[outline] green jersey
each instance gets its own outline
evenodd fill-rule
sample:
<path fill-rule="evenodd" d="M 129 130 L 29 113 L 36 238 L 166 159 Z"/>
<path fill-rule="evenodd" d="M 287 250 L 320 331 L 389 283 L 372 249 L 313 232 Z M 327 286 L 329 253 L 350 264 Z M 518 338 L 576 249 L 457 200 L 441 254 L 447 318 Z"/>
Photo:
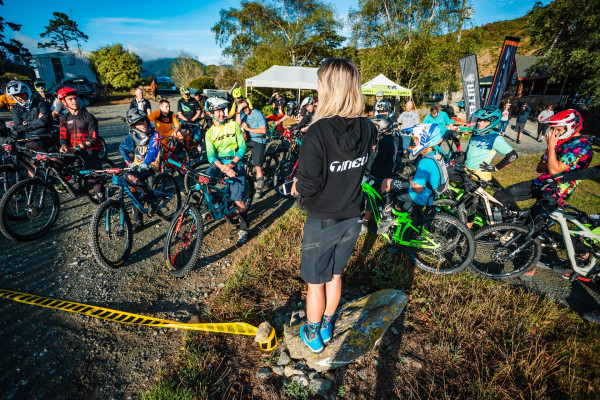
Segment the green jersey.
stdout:
<path fill-rule="evenodd" d="M 205 141 L 208 161 L 212 164 L 218 160 L 224 164 L 230 163 L 235 156 L 242 159 L 246 151 L 246 141 L 239 125 L 234 121 L 230 121 L 225 124 L 218 126 L 215 124 L 206 132 Z"/>

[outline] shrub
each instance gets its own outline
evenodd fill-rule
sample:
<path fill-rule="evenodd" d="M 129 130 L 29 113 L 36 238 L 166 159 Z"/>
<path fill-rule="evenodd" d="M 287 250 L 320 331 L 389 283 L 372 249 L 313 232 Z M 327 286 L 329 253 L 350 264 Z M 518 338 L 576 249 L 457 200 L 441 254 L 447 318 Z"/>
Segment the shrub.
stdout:
<path fill-rule="evenodd" d="M 213 77 L 204 76 L 200 76 L 189 83 L 189 87 L 200 91 L 204 89 L 210 89 L 215 87 L 214 81 Z"/>

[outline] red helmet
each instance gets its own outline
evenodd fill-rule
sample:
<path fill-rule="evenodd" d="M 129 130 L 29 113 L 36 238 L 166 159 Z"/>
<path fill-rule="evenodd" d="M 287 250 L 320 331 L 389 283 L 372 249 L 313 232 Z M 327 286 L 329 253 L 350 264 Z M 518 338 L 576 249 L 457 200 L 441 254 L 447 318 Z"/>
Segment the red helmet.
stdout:
<path fill-rule="evenodd" d="M 550 126 L 563 126 L 566 128 L 566 132 L 559 137 L 559 140 L 564 141 L 568 139 L 578 132 L 582 129 L 582 118 L 579 112 L 573 109 L 567 109 L 556 114 L 549 118 L 547 122 Z"/>
<path fill-rule="evenodd" d="M 69 87 L 64 87 L 60 89 L 59 89 L 57 93 L 58 100 L 63 103 L 65 103 L 65 98 L 70 95 L 73 95 L 78 96 L 78 92 L 74 89 Z"/>

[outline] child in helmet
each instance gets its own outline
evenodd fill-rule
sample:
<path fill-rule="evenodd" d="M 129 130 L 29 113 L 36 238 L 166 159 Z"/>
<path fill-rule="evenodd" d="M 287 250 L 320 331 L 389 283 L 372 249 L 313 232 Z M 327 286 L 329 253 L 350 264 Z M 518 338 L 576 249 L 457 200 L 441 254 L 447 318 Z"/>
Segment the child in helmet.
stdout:
<path fill-rule="evenodd" d="M 18 81 L 10 81 L 6 87 L 6 92 L 9 97 L 16 102 L 11 111 L 14 124 L 14 128 L 19 137 L 30 136 L 40 136 L 40 139 L 33 142 L 28 142 L 27 146 L 37 151 L 43 151 L 54 144 L 52 138 L 51 131 L 53 130 L 50 106 L 44 101 L 38 98 L 34 98 L 29 87 L 22 82 Z"/>
<path fill-rule="evenodd" d="M 123 177 L 128 182 L 140 190 L 144 196 L 139 200 L 148 202 L 152 207 L 152 213 L 154 213 L 158 204 L 157 198 L 147 185 L 146 179 L 154 175 L 159 168 L 160 160 L 160 133 L 153 129 L 145 112 L 136 108 L 132 108 L 127 111 L 126 120 L 131 129 L 129 134 L 119 146 L 119 150 L 127 167 L 136 166 L 137 170 L 125 173 Z M 142 215 L 137 208 L 134 208 L 134 222 L 133 231 L 137 232 L 144 226 Z M 134 159 L 130 160 L 129 153 L 134 150 Z"/>
<path fill-rule="evenodd" d="M 409 212 L 414 204 L 425 206 L 431 205 L 435 199 L 437 193 L 442 192 L 448 183 L 447 169 L 443 157 L 433 151 L 433 147 L 442 141 L 443 135 L 437 124 L 422 124 L 414 127 L 412 131 L 411 143 L 409 150 L 414 157 L 421 155 L 422 157 L 418 164 L 414 177 L 408 181 L 396 179 L 386 179 L 382 181 L 381 189 L 384 205 L 378 231 L 380 233 L 385 232 L 393 222 L 391 211 L 391 204 L 394 199 L 402 203 L 402 210 Z"/>
<path fill-rule="evenodd" d="M 240 220 L 238 236 L 238 244 L 245 244 L 248 238 L 249 227 L 246 204 L 243 200 L 243 192 L 245 187 L 246 177 L 245 169 L 241 161 L 246 151 L 246 141 L 238 123 L 234 121 L 227 122 L 226 111 L 229 101 L 216 97 L 211 97 L 207 99 L 205 108 L 210 114 L 213 120 L 213 126 L 207 131 L 205 136 L 207 156 L 210 166 L 205 173 L 219 179 L 225 175 L 234 182 L 230 185 L 230 198 L 235 202 Z"/>
<path fill-rule="evenodd" d="M 199 120 L 202 114 L 202 110 L 198 106 L 197 101 L 190 96 L 190 91 L 188 87 L 184 85 L 179 89 L 182 97 L 178 102 L 177 109 L 177 114 L 180 121 L 184 121 L 193 124 L 192 133 L 192 138 L 197 144 L 201 144 L 201 139 L 199 124 Z"/>
<path fill-rule="evenodd" d="M 511 202 L 526 200 L 539 197 L 541 188 L 546 180 L 567 172 L 588 167 L 593 157 L 593 150 L 590 141 L 579 133 L 582 128 L 582 118 L 577 110 L 569 109 L 558 113 L 546 120 L 552 131 L 546 135 L 547 149 L 537 167 L 537 172 L 542 174 L 534 180 L 518 183 L 500 191 L 495 194 L 496 199 L 507 205 Z M 568 199 L 578 184 L 578 180 L 569 181 L 561 180 L 558 189 L 560 197 Z"/>
<path fill-rule="evenodd" d="M 466 155 L 465 166 L 474 171 L 480 178 L 490 181 L 492 177 L 492 173 L 501 169 L 513 162 L 518 158 L 518 154 L 494 128 L 499 125 L 502 117 L 501 111 L 495 106 L 489 106 L 478 110 L 472 115 L 478 119 L 467 147 Z M 504 155 L 503 159 L 495 165 L 491 165 L 491 161 L 497 153 Z"/>
<path fill-rule="evenodd" d="M 230 109 L 227 119 L 236 119 L 236 115 L 239 114 L 240 110 L 238 110 L 238 103 L 243 100 L 246 102 L 250 109 L 253 109 L 253 106 L 250 100 L 242 96 L 242 92 L 240 88 L 235 88 L 231 93 L 231 94 L 234 99 L 234 100 Z"/>

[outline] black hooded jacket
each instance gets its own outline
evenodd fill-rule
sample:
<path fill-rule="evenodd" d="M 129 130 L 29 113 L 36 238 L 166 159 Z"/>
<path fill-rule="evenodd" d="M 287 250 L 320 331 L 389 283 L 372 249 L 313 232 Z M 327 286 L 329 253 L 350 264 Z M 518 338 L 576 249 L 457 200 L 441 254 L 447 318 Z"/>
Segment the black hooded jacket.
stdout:
<path fill-rule="evenodd" d="M 303 204 L 308 209 L 308 217 L 322 219 L 336 219 L 356 217 L 360 215 L 361 210 L 362 192 L 361 184 L 365 171 L 370 151 L 374 145 L 377 134 L 376 128 L 368 118 L 351 118 L 334 117 L 321 119 L 311 125 L 303 137 L 299 160 L 297 190 L 299 194 L 303 196 Z"/>
<path fill-rule="evenodd" d="M 53 128 L 53 122 L 49 104 L 39 98 L 33 97 L 30 107 L 27 109 L 19 104 L 15 104 L 12 109 L 12 116 L 15 126 L 16 131 L 22 136 L 25 134 L 30 135 L 46 135 L 50 134 Z M 22 122 L 26 122 L 25 126 Z"/>

